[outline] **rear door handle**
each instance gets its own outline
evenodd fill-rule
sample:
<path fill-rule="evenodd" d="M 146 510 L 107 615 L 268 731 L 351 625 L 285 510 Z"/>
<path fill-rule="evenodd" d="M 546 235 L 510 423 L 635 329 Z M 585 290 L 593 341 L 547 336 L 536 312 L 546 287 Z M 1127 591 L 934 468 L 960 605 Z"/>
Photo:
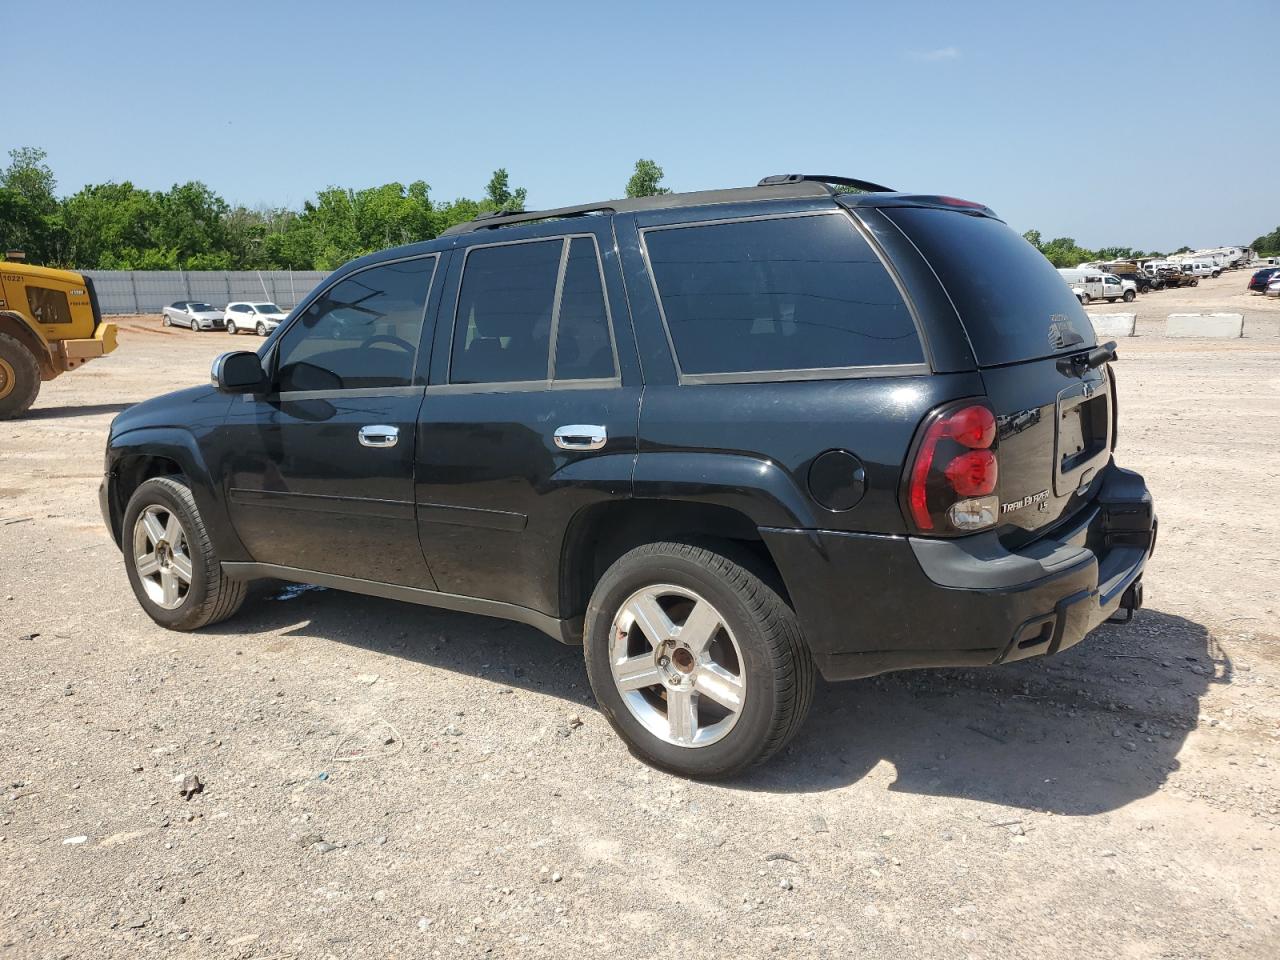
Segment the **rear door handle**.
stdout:
<path fill-rule="evenodd" d="M 397 427 L 386 425 L 369 425 L 361 428 L 358 432 L 358 438 L 360 445 L 368 447 L 394 447 L 398 441 L 399 431 Z"/>
<path fill-rule="evenodd" d="M 568 450 L 598 450 L 603 448 L 607 441 L 607 431 L 605 426 L 597 425 L 571 424 L 559 427 L 554 431 L 554 441 L 557 447 Z"/>

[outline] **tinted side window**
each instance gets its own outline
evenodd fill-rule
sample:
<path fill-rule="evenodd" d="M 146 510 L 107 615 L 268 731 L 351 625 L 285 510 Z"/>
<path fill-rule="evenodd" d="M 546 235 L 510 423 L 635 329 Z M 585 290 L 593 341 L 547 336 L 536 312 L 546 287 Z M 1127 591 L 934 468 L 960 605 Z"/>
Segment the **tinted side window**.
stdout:
<path fill-rule="evenodd" d="M 449 382 L 467 384 L 546 380 L 548 375 L 552 314 L 564 240 L 558 239 L 471 249 L 466 257 L 453 334 Z"/>
<path fill-rule="evenodd" d="M 424 317 L 426 300 L 437 258 L 431 257 L 368 268 L 341 281 L 312 303 L 282 335 L 278 349 L 278 390 L 289 391 L 375 388 L 411 385 Z"/>
<path fill-rule="evenodd" d="M 798 370 L 920 363 L 925 359 L 912 317 L 890 275 L 846 216 L 819 215 L 738 222 L 646 231 L 645 240 L 668 327 L 683 374 L 695 374 Z"/>
<path fill-rule="evenodd" d="M 589 237 L 571 239 L 568 259 L 565 271 L 557 326 L 554 376 L 555 380 L 602 378 L 612 378 L 616 373 L 613 348 L 595 244 Z"/>
<path fill-rule="evenodd" d="M 28 303 L 33 317 L 38 324 L 70 324 L 72 320 L 66 292 L 32 286 L 27 286 Z"/>

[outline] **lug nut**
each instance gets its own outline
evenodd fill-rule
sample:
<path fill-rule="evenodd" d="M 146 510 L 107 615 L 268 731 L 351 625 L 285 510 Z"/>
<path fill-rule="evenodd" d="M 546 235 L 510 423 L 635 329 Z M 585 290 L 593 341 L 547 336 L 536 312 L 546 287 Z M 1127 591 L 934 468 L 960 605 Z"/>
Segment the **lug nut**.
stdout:
<path fill-rule="evenodd" d="M 670 658 L 664 656 L 659 659 L 659 665 L 666 668 L 670 663 Z"/>

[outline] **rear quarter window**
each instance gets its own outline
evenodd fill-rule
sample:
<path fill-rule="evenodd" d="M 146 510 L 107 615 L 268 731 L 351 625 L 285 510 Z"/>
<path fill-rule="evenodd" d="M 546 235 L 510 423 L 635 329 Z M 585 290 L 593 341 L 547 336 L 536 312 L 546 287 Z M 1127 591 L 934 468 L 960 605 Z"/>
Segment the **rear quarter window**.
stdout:
<path fill-rule="evenodd" d="M 946 210 L 906 207 L 886 209 L 885 213 L 918 248 L 930 264 L 955 305 L 981 366 L 991 366 L 1040 358 L 1093 346 L 1096 338 L 1088 318 L 1069 285 L 1041 253 L 1000 220 Z"/>
<path fill-rule="evenodd" d="M 644 238 L 663 315 L 681 373 L 733 379 L 734 375 L 829 370 L 923 364 L 924 354 L 911 313 L 884 265 L 845 214 L 821 214 L 648 229 Z"/>

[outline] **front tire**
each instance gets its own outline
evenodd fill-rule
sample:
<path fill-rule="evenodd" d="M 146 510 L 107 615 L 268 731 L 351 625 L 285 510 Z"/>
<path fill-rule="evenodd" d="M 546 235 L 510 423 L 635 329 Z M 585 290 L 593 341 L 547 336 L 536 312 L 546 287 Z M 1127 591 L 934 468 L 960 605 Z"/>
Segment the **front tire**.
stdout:
<path fill-rule="evenodd" d="M 1132 302 L 1136 299 L 1136 295 L 1134 291 L 1129 290 L 1124 293 L 1123 298 L 1124 302 L 1128 303 Z"/>
<path fill-rule="evenodd" d="M 22 415 L 31 407 L 37 397 L 41 383 L 39 366 L 35 356 L 17 339 L 6 334 L 0 333 L 0 420 L 12 419 Z"/>
<path fill-rule="evenodd" d="M 140 605 L 156 623 L 173 630 L 194 630 L 226 619 L 238 611 L 245 597 L 248 584 L 225 577 L 189 486 L 179 477 L 158 477 L 143 482 L 131 496 L 122 523 L 122 546 L 128 578 Z"/>
<path fill-rule="evenodd" d="M 756 574 L 754 558 L 733 559 L 718 551 L 684 543 L 660 542 L 637 547 L 616 561 L 597 583 L 586 612 L 584 645 L 588 676 L 602 712 L 636 757 L 678 775 L 707 780 L 734 776 L 772 756 L 795 735 L 810 707 L 816 672 L 795 614 L 767 574 Z"/>
<path fill-rule="evenodd" d="M 259 321 L 256 325 L 255 331 L 259 337 L 267 337 L 267 332 L 265 323 Z"/>
<path fill-rule="evenodd" d="M 235 321 L 228 319 L 225 324 L 226 333 L 233 335 L 237 334 L 238 330 Z"/>
<path fill-rule="evenodd" d="M 172 319 L 167 313 L 162 315 L 162 326 L 168 327 L 172 326 Z"/>

